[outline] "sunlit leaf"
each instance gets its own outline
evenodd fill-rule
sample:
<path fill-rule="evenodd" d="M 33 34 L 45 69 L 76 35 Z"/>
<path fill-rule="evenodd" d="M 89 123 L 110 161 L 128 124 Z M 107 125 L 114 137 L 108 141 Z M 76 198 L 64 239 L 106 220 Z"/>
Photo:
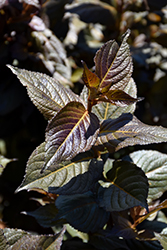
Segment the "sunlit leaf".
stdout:
<path fill-rule="evenodd" d="M 18 186 L 17 192 L 18 192 L 25 189 L 30 189 L 39 188 L 44 190 L 48 193 L 48 187 L 50 186 L 59 187 L 64 185 L 69 182 L 72 178 L 80 174 L 84 173 L 88 170 L 90 161 L 92 157 L 91 158 L 91 154 L 87 154 L 85 153 L 83 157 L 80 158 L 73 162 L 72 161 L 64 162 L 60 163 L 62 164 L 54 165 L 43 172 L 45 173 L 41 173 L 41 169 L 43 168 L 45 161 L 45 142 L 44 142 L 35 149 L 31 155 L 27 163 L 26 172 L 24 179 L 19 188 Z"/>
<path fill-rule="evenodd" d="M 5 157 L 2 155 L 0 155 L 0 175 L 1 175 L 7 164 L 11 162 L 17 160 L 15 159 L 9 159 Z"/>
<path fill-rule="evenodd" d="M 18 229 L 15 229 L 5 228 L 3 231 L 5 237 L 9 246 L 11 247 L 9 248 L 14 250 L 27 249 L 44 249 L 50 250 L 55 249 L 60 250 L 62 243 L 63 237 L 65 230 L 65 228 L 62 229 L 58 234 L 54 235 L 39 235 L 31 234 L 22 230 Z"/>
<path fill-rule="evenodd" d="M 135 111 L 136 107 L 136 103 L 123 107 L 121 107 L 104 102 L 102 102 L 92 107 L 92 111 L 99 119 L 101 121 L 111 118 L 112 119 L 118 118 L 121 114 L 126 113 L 132 113 Z M 127 85 L 122 90 L 134 98 L 138 97 L 137 96 L 137 92 L 136 85 L 132 77 L 130 80 Z M 85 85 L 80 96 L 85 102 L 87 102 L 88 94 L 88 90 Z"/>
<path fill-rule="evenodd" d="M 7 250 L 9 247 L 9 245 L 6 238 L 5 237 L 2 229 L 0 229 L 0 249 L 2 249 Z"/>
<path fill-rule="evenodd" d="M 83 62 L 84 69 L 83 73 L 82 78 L 84 82 L 88 88 L 93 88 L 98 89 L 99 83 L 100 85 L 100 80 L 96 74 L 90 71 L 85 63 Z"/>
<path fill-rule="evenodd" d="M 55 193 L 60 195 L 64 195 L 81 194 L 86 192 L 92 189 L 97 181 L 102 178 L 103 165 L 103 161 L 101 160 L 96 159 L 92 159 L 89 165 L 89 167 L 88 171 L 82 174 L 80 174 L 73 178 L 65 185 L 59 188 L 51 187 L 49 187 L 49 192 L 51 193 Z"/>
<path fill-rule="evenodd" d="M 38 8 L 40 7 L 39 0 L 23 0 L 20 2 L 23 2 L 29 5 L 32 5 Z"/>
<path fill-rule="evenodd" d="M 119 107 L 124 107 L 132 104 L 143 99 L 139 98 L 134 98 L 123 91 L 118 89 L 114 90 L 110 90 L 106 93 L 105 94 L 105 95 L 100 97 L 99 100 L 99 101 L 108 102 L 114 105 L 121 106 Z"/>
<path fill-rule="evenodd" d="M 164 249 L 167 249 L 167 228 L 165 228 L 165 230 L 164 228 L 160 234 L 156 233 L 155 234 L 156 237 L 160 242 Z"/>
<path fill-rule="evenodd" d="M 64 108 L 60 110 L 58 114 L 51 120 L 46 129 L 46 143 L 45 147 L 46 153 L 46 164 L 44 170 L 54 163 L 58 164 L 60 162 L 64 160 L 70 160 L 79 153 L 84 152 L 89 150 L 95 142 L 98 135 L 99 129 L 99 122 L 97 117 L 92 113 L 88 113 L 88 112 L 81 103 L 77 102 L 72 102 L 67 104 Z"/>
<path fill-rule="evenodd" d="M 147 202 L 146 200 L 148 192 L 148 183 L 147 178 L 142 170 L 135 165 L 129 162 L 123 161 L 114 161 L 113 168 L 106 173 L 106 178 L 107 178 L 105 182 L 100 181 L 99 196 L 100 202 L 100 206 L 104 207 L 108 211 L 120 211 L 136 206 L 141 206 L 147 208 Z"/>
<path fill-rule="evenodd" d="M 80 231 L 88 233 L 89 232 L 94 232 L 103 227 L 107 222 L 111 213 L 107 212 L 101 208 L 100 208 L 96 202 L 96 197 L 94 197 L 93 193 L 89 191 L 83 194 L 69 195 L 60 195 L 57 199 L 55 203 L 57 208 L 59 209 L 59 212 L 57 216 L 57 219 L 66 219 L 69 224 Z"/>
<path fill-rule="evenodd" d="M 130 30 L 127 30 L 123 37 L 123 40 L 120 47 L 118 45 L 116 41 L 114 40 L 108 42 L 103 45 L 97 52 L 94 59 L 95 65 L 95 72 L 100 79 L 100 85 L 99 87 L 102 93 L 106 92 L 110 89 L 118 89 L 122 90 L 128 83 L 130 79 L 132 72 L 132 61 L 130 53 L 129 46 L 126 42 L 130 34 Z"/>
<path fill-rule="evenodd" d="M 9 65 L 8 66 L 12 71 L 13 73 L 17 75 L 18 78 L 23 85 L 24 86 L 26 86 L 28 94 L 30 98 L 33 103 L 47 119 L 51 119 L 56 113 L 68 103 L 72 101 L 81 101 L 79 97 L 80 96 L 75 95 L 71 90 L 66 88 L 53 78 L 48 76 L 48 75 L 36 72 L 32 72 L 24 69 L 20 69 Z"/>
<path fill-rule="evenodd" d="M 102 122 L 98 138 L 95 145 L 98 146 L 106 147 L 110 152 L 113 152 L 113 150 L 118 150 L 125 147 L 129 146 L 138 145 L 144 145 L 156 143 L 166 142 L 167 140 L 167 128 L 166 128 L 159 126 L 153 126 L 147 125 L 138 120 L 136 117 L 131 114 L 127 113 L 129 114 L 123 114 L 119 117 L 116 119 L 108 119 L 103 122 Z"/>
<path fill-rule="evenodd" d="M 161 197 L 164 192 L 167 191 L 167 174 L 166 176 L 167 170 L 167 155 L 154 150 L 141 150 L 139 151 L 133 152 L 130 156 L 130 157 L 134 163 L 144 171 L 148 179 L 149 183 L 149 189 L 148 198 L 149 202 L 150 202 L 157 199 Z"/>

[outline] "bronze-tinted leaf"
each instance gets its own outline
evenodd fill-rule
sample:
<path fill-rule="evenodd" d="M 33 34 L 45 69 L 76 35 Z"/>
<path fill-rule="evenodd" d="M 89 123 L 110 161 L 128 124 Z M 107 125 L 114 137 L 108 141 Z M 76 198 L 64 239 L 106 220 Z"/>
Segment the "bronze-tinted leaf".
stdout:
<path fill-rule="evenodd" d="M 94 73 L 90 71 L 85 63 L 83 62 L 84 69 L 83 73 L 82 78 L 84 82 L 88 88 L 93 88 L 97 89 L 100 83 L 100 80 L 98 76 Z"/>
<path fill-rule="evenodd" d="M 88 112 L 81 103 L 77 102 L 71 102 L 66 105 L 50 122 L 47 127 L 46 132 L 46 144 L 45 148 L 46 152 L 46 163 L 45 168 L 47 168 L 54 163 L 58 163 L 64 160 L 70 160 L 79 153 L 84 152 L 89 150 L 95 142 L 97 138 L 99 130 L 100 125 L 97 117 L 92 113 L 88 113 Z"/>
<path fill-rule="evenodd" d="M 167 140 L 167 128 L 164 128 L 160 126 L 153 126 L 147 125 L 138 120 L 136 117 L 131 114 L 127 113 L 129 114 L 122 114 L 119 118 L 115 119 L 109 119 L 102 122 L 99 135 L 95 145 L 100 146 L 106 147 L 110 152 L 113 152 L 113 150 L 118 150 L 125 147 L 129 146 L 138 145 L 144 145 L 156 143 L 166 142 Z"/>
<path fill-rule="evenodd" d="M 108 42 L 103 45 L 97 52 L 94 59 L 96 70 L 95 68 L 95 72 L 100 79 L 101 82 L 99 87 L 101 92 L 107 92 L 110 88 L 115 89 L 123 89 L 128 83 L 130 79 L 132 72 L 132 61 L 130 53 L 129 46 L 126 42 L 130 34 L 130 30 L 127 30 L 127 31 L 124 35 L 122 43 L 120 47 L 118 45 L 114 40 Z"/>
<path fill-rule="evenodd" d="M 121 106 L 119 107 L 124 107 L 132 104 L 143 99 L 139 98 L 134 98 L 126 93 L 126 92 L 123 91 L 118 89 L 114 89 L 116 90 L 110 90 L 106 93 L 99 98 L 99 101 L 108 102 L 114 105 Z"/>
<path fill-rule="evenodd" d="M 81 101 L 81 99 L 69 89 L 66 88 L 53 78 L 48 76 L 48 75 L 36 72 L 32 72 L 24 69 L 20 69 L 9 65 L 8 66 L 12 71 L 13 73 L 17 75 L 18 78 L 24 86 L 26 86 L 28 94 L 30 98 L 33 103 L 41 112 L 47 119 L 51 119 L 56 113 L 68 103 L 72 101 Z"/>
<path fill-rule="evenodd" d="M 106 102 L 102 102 L 92 107 L 92 110 L 93 112 L 99 119 L 101 121 L 111 118 L 112 119 L 118 118 L 121 114 L 126 113 L 132 113 L 134 112 L 136 107 L 136 103 L 133 104 L 128 106 L 122 107 L 117 106 Z M 136 85 L 133 79 L 134 78 L 130 78 L 130 81 L 129 81 L 127 86 L 123 89 L 124 91 L 125 92 L 134 98 L 138 97 L 137 96 L 137 92 Z M 85 85 L 80 96 L 85 102 L 87 102 L 88 94 L 88 90 Z"/>

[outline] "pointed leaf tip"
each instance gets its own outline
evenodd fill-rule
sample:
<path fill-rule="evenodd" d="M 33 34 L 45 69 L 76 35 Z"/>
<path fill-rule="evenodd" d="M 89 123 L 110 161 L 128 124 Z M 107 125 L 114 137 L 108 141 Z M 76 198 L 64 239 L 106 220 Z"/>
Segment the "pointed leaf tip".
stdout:
<path fill-rule="evenodd" d="M 24 69 L 20 69 L 16 67 L 10 66 L 12 65 L 7 65 L 20 81 L 22 85 L 26 87 L 28 95 L 33 103 L 39 110 L 44 116 L 47 119 L 51 120 L 52 117 L 56 115 L 56 113 L 68 103 L 74 101 L 82 102 L 84 106 L 85 105 L 86 105 L 81 98 L 70 90 L 71 89 L 66 88 L 60 83 L 55 79 L 45 74 L 37 72 L 29 71 Z"/>

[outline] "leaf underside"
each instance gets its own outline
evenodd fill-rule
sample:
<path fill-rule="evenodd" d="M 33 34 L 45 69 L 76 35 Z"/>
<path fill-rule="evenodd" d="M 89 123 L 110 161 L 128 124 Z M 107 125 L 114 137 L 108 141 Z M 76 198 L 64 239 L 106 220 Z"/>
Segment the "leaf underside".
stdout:
<path fill-rule="evenodd" d="M 68 103 L 72 101 L 77 101 L 82 102 L 82 101 L 79 97 L 79 96 L 72 92 L 70 89 L 66 88 L 56 80 L 53 78 L 45 74 L 36 72 L 29 71 L 24 69 L 20 69 L 16 67 L 10 66 L 12 65 L 7 65 L 12 71 L 15 75 L 16 74 L 21 83 L 27 88 L 27 91 L 30 98 L 33 103 L 40 111 L 44 116 L 45 118 L 50 120 L 56 113 Z"/>
<path fill-rule="evenodd" d="M 87 154 L 82 158 L 80 160 L 64 162 L 60 163 L 61 164 L 53 165 L 51 168 L 47 169 L 42 173 L 41 174 L 41 169 L 42 169 L 45 163 L 45 144 L 47 143 L 43 142 L 45 143 L 40 144 L 33 152 L 29 158 L 28 163 L 27 161 L 26 173 L 23 181 L 16 191 L 17 192 L 21 191 L 22 190 L 30 190 L 36 188 L 42 189 L 48 192 L 48 190 L 49 186 L 60 187 L 64 185 L 69 182 L 72 178 L 80 174 L 84 173 L 88 170 L 90 161 L 92 157 L 92 155 Z"/>
<path fill-rule="evenodd" d="M 164 192 L 167 191 L 167 174 L 166 176 L 167 170 L 167 155 L 154 150 L 141 150 L 139 151 L 133 152 L 130 156 L 130 157 L 134 163 L 144 171 L 148 179 L 149 183 L 149 189 L 148 198 L 149 202 L 150 202 L 157 199 L 161 197 Z"/>
<path fill-rule="evenodd" d="M 95 146 L 100 147 L 101 149 L 105 147 L 111 152 L 116 151 L 120 149 L 128 146 L 139 145 L 144 145 L 156 143 L 166 142 L 167 140 L 167 129 L 160 126 L 153 126 L 147 125 L 138 120 L 136 117 L 131 114 L 127 113 L 129 114 L 123 114 L 119 117 L 116 119 L 108 119 L 103 122 L 102 123 L 100 129 L 99 135 L 95 144 Z"/>

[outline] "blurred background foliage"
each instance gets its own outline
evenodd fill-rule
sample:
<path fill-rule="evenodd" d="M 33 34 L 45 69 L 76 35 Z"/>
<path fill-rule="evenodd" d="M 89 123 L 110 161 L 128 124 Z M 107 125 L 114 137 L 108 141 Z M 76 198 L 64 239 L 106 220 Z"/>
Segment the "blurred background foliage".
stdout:
<path fill-rule="evenodd" d="M 34 219 L 20 213 L 22 211 L 33 210 L 38 207 L 38 201 L 29 199 L 33 197 L 40 198 L 39 194 L 32 192 L 28 193 L 24 191 L 16 194 L 14 192 L 23 179 L 26 163 L 31 153 L 44 139 L 44 133 L 47 122 L 32 103 L 27 95 L 26 90 L 6 66 L 8 64 L 34 71 L 43 72 L 55 78 L 68 88 L 79 94 L 84 86 L 81 79 L 82 69 L 81 60 L 85 61 L 90 69 L 94 66 L 93 58 L 97 50 L 105 42 L 111 39 L 115 39 L 120 43 L 122 34 L 130 27 L 131 34 L 129 42 L 134 64 L 133 76 L 138 88 L 138 96 L 145 97 L 144 101 L 137 104 L 136 115 L 142 122 L 152 125 L 161 125 L 167 128 L 167 4 L 165 0 L 85 0 L 0 0 L 0 74 L 1 78 L 0 85 L 0 154 L 8 158 L 0 157 L 0 165 L 2 171 L 4 165 L 8 164 L 0 177 L 0 217 L 2 221 L 0 227 L 15 227 L 27 230 L 36 231 L 40 233 L 49 233 L 51 229 L 44 229 L 39 226 Z M 144 147 L 158 150 L 167 154 L 167 144 L 158 144 Z M 142 147 L 132 147 L 118 152 L 115 157 L 131 152 Z"/>

